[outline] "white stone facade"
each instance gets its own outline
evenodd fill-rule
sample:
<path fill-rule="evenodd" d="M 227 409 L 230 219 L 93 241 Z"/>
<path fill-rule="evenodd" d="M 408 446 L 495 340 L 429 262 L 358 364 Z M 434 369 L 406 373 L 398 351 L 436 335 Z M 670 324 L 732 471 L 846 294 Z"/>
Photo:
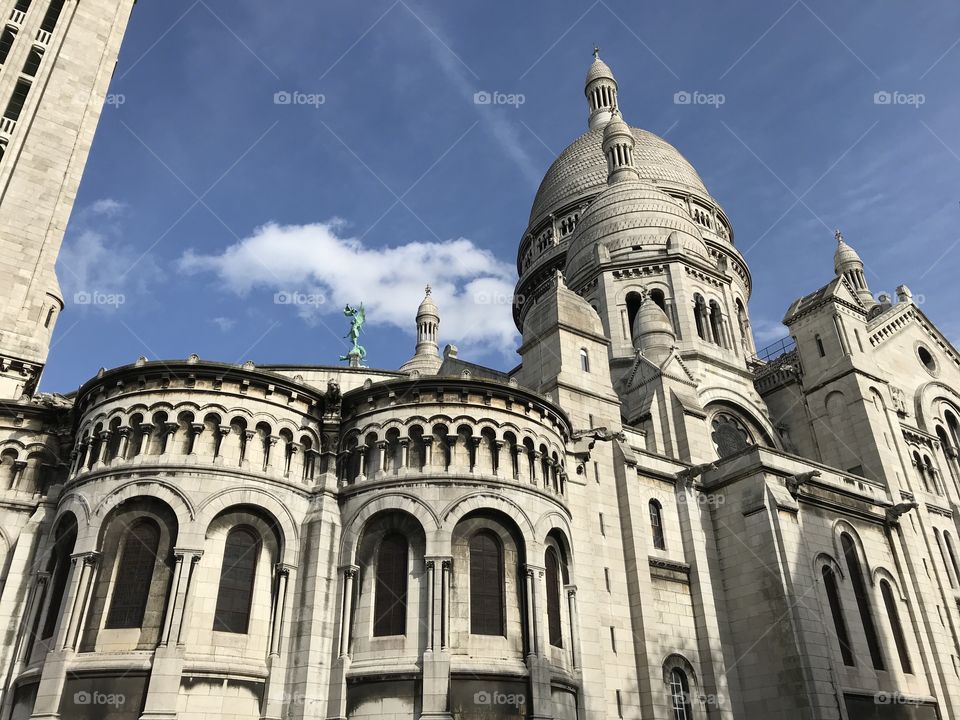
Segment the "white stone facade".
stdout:
<path fill-rule="evenodd" d="M 724 213 L 688 162 L 664 140 L 627 125 L 616 106 L 619 89 L 610 69 L 597 58 L 586 79 L 590 129 L 560 156 L 544 179 L 519 248 L 516 320 L 523 336 L 520 367 L 506 374 L 437 351 L 441 310 L 427 295 L 416 314 L 417 350 L 400 371 L 347 367 L 229 365 L 198 359 L 138 363 L 103 371 L 66 399 L 32 392 L 50 337 L 34 323 L 47 295 L 60 307 L 52 266 L 75 189 L 49 188 L 36 176 L 58 161 L 78 178 L 99 107 L 74 107 L 64 88 L 85 78 L 99 104 L 105 91 L 102 57 L 115 57 L 130 2 L 66 0 L 63 12 L 75 14 L 69 36 L 48 38 L 69 55 L 62 76 L 51 78 L 29 135 L 12 132 L 0 171 L 13 179 L 0 204 L 7 225 L 25 229 L 5 259 L 20 284 L 5 286 L 0 313 L 5 401 L 0 407 L 0 717 L 79 719 L 431 718 L 842 719 L 960 718 L 960 529 L 955 518 L 960 497 L 960 356 L 901 287 L 897 303 L 869 295 L 857 253 L 839 237 L 834 281 L 790 306 L 785 321 L 793 340 L 775 356 L 757 357 L 746 308 L 753 282 Z M 57 114 L 82 148 L 68 156 L 43 143 L 42 114 Z M 17 203 L 14 191 L 42 197 L 48 206 Z"/>

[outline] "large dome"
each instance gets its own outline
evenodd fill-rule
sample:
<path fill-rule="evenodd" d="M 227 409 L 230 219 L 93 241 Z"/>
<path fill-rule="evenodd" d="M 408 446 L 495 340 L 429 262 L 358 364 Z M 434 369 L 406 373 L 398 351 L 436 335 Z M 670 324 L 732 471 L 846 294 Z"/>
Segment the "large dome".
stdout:
<path fill-rule="evenodd" d="M 538 190 L 530 215 L 531 226 L 544 216 L 580 198 L 593 196 L 605 189 L 607 182 L 607 164 L 602 150 L 603 128 L 597 128 L 584 133 L 561 153 L 548 170 Z M 658 136 L 640 128 L 631 128 L 635 141 L 634 158 L 641 177 L 656 184 L 691 191 L 706 198 L 711 197 L 693 166 L 670 144 Z"/>

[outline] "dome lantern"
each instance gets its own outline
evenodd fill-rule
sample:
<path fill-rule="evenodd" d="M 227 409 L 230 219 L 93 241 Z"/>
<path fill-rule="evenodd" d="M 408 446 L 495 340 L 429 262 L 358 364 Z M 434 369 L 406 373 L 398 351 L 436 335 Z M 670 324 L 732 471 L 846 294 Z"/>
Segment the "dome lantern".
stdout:
<path fill-rule="evenodd" d="M 608 123 L 617 104 L 617 83 L 609 66 L 599 59 L 599 47 L 594 46 L 594 60 L 587 73 L 585 85 L 585 94 L 588 100 L 589 110 L 588 124 L 590 129 L 600 128 Z"/>
<path fill-rule="evenodd" d="M 435 374 L 441 365 L 438 342 L 438 329 L 440 322 L 439 310 L 432 298 L 432 287 L 428 284 L 425 289 L 425 296 L 418 308 L 416 317 L 417 333 L 417 341 L 414 356 L 399 369 L 406 372 L 418 371 L 422 374 Z"/>
<path fill-rule="evenodd" d="M 834 263 L 835 275 L 845 278 L 867 309 L 876 304 L 866 280 L 864 272 L 864 263 L 854 248 L 846 243 L 840 230 L 836 229 L 835 236 L 837 247 L 834 257 Z"/>
<path fill-rule="evenodd" d="M 614 107 L 611 119 L 607 124 L 604 130 L 602 146 L 604 155 L 607 159 L 608 171 L 608 185 L 628 180 L 639 180 L 640 176 L 634 162 L 635 139 L 630 128 L 623 120 L 618 109 Z"/>

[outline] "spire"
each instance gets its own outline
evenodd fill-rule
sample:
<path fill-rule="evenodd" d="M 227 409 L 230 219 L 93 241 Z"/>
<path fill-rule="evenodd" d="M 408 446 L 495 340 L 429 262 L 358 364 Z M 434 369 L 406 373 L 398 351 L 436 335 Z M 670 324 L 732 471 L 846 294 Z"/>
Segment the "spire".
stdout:
<path fill-rule="evenodd" d="M 441 363 L 437 339 L 440 321 L 439 310 L 432 298 L 432 287 L 428 284 L 425 288 L 425 296 L 418 308 L 416 316 L 417 336 L 417 342 L 414 356 L 399 369 L 405 372 L 418 372 L 422 374 L 435 374 L 439 368 Z"/>
<path fill-rule="evenodd" d="M 585 85 L 585 94 L 588 100 L 589 112 L 588 124 L 590 129 L 594 129 L 604 127 L 611 117 L 612 112 L 617 103 L 617 83 L 610 68 L 599 57 L 600 48 L 595 45 L 593 51 L 594 59 L 587 73 Z"/>
<path fill-rule="evenodd" d="M 639 173 L 634 163 L 634 157 L 635 139 L 629 126 L 623 120 L 618 109 L 614 105 L 611 118 L 604 128 L 602 147 L 608 166 L 608 185 L 627 180 L 639 180 Z"/>
<path fill-rule="evenodd" d="M 837 241 L 837 246 L 834 257 L 834 268 L 836 276 L 845 278 L 867 309 L 876 304 L 865 278 L 863 262 L 856 250 L 845 241 L 842 232 L 837 228 L 834 236 Z"/>

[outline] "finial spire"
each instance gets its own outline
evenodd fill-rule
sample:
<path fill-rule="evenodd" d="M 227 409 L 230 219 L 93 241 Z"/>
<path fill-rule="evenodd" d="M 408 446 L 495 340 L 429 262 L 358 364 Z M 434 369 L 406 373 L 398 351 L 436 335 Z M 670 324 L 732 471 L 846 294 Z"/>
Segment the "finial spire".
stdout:
<path fill-rule="evenodd" d="M 599 59 L 600 47 L 594 43 L 593 52 L 594 59 Z"/>
<path fill-rule="evenodd" d="M 840 230 L 836 228 L 835 234 L 834 236 L 838 243 L 842 243 L 843 241 L 843 236 Z"/>
<path fill-rule="evenodd" d="M 426 296 L 430 296 L 432 291 L 431 285 L 428 283 L 425 288 L 425 294 Z"/>

